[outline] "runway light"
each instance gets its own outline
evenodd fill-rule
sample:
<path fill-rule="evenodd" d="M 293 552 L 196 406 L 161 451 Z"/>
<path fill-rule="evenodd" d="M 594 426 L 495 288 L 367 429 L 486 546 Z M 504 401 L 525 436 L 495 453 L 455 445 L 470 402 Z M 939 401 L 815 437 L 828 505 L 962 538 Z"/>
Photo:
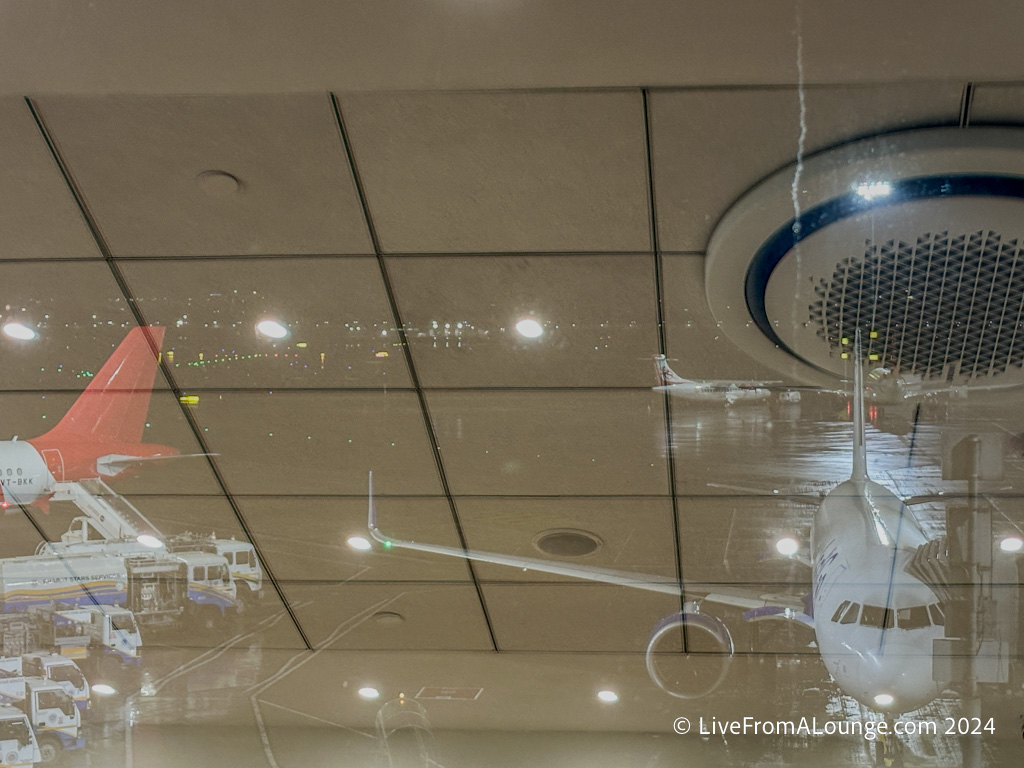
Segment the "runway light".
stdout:
<path fill-rule="evenodd" d="M 157 538 L 148 534 L 142 534 L 137 537 L 137 542 L 149 548 L 156 549 L 163 548 L 164 544 Z"/>
<path fill-rule="evenodd" d="M 359 695 L 364 698 L 373 700 L 379 698 L 380 694 L 378 690 L 372 687 L 363 687 L 358 690 Z"/>
<path fill-rule="evenodd" d="M 882 181 L 860 183 L 856 188 L 856 193 L 866 200 L 870 201 L 876 198 L 889 196 L 892 191 L 892 187 L 891 183 Z"/>
<path fill-rule="evenodd" d="M 874 696 L 874 701 L 878 706 L 885 707 L 892 705 L 894 701 L 894 697 L 890 694 L 886 693 L 882 693 Z"/>
<path fill-rule="evenodd" d="M 36 331 L 20 323 L 14 322 L 9 322 L 4 324 L 2 329 L 4 334 L 13 339 L 26 341 L 35 339 L 39 336 Z"/>
<path fill-rule="evenodd" d="M 539 322 L 531 318 L 525 318 L 517 322 L 516 329 L 519 334 L 526 338 L 539 338 L 543 333 L 543 328 Z"/>
<path fill-rule="evenodd" d="M 615 703 L 619 700 L 619 696 L 614 691 L 608 690 L 602 690 L 597 693 L 598 699 L 605 703 Z"/>
<path fill-rule="evenodd" d="M 1000 543 L 1000 548 L 1002 551 L 1011 553 L 1020 552 L 1024 547 L 1024 539 L 1016 536 L 1010 536 L 1003 539 Z"/>
<path fill-rule="evenodd" d="M 111 695 L 116 693 L 116 690 L 111 686 L 103 683 L 99 683 L 91 686 L 90 688 L 91 692 L 101 695 Z"/>
<path fill-rule="evenodd" d="M 372 546 L 370 542 L 366 538 L 358 536 L 352 536 L 347 539 L 347 544 L 352 548 L 356 550 L 363 551 L 370 550 Z"/>
<path fill-rule="evenodd" d="M 259 333 L 273 339 L 280 339 L 288 336 L 288 329 L 282 324 L 275 320 L 270 319 L 261 321 L 257 324 L 256 329 Z"/>
<path fill-rule="evenodd" d="M 793 556 L 799 549 L 799 543 L 794 539 L 790 537 L 785 537 L 779 539 L 776 543 L 776 548 L 779 553 L 784 556 Z"/>

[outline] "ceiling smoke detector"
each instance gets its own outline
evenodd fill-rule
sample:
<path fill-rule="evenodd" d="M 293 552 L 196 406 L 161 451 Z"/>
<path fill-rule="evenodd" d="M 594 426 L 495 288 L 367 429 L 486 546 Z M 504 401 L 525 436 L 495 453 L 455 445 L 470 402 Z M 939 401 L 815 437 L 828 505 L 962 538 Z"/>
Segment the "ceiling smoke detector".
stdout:
<path fill-rule="evenodd" d="M 865 356 L 877 367 L 926 381 L 966 385 L 976 382 L 1024 383 L 1024 131 L 1006 128 L 941 129 L 878 136 L 822 152 L 765 180 L 739 200 L 718 224 L 709 244 L 706 265 L 706 291 L 711 310 L 725 334 L 752 357 L 792 377 L 828 386 L 851 376 L 852 340 L 858 328 L 863 332 Z"/>
<path fill-rule="evenodd" d="M 584 530 L 574 529 L 557 529 L 542 532 L 534 539 L 534 547 L 545 554 L 560 557 L 582 557 L 592 554 L 602 546 L 604 542 L 597 535 Z"/>

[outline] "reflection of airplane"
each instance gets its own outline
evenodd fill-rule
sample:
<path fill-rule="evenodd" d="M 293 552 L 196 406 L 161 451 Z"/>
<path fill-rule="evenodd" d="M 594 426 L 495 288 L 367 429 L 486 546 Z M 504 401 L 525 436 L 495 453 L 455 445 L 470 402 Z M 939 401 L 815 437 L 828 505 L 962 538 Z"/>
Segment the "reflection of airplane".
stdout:
<path fill-rule="evenodd" d="M 863 372 L 859 363 L 855 368 L 853 471 L 851 477 L 822 498 L 811 528 L 812 593 L 801 599 L 791 595 L 764 595 L 745 589 L 684 585 L 683 593 L 699 598 L 657 624 L 647 644 L 647 667 L 653 681 L 668 693 L 685 699 L 709 694 L 724 678 L 734 645 L 725 622 L 701 609 L 702 604 L 713 603 L 743 608 L 745 620 L 792 620 L 813 628 L 821 658 L 841 689 L 867 707 L 892 715 L 919 708 L 938 696 L 941 687 L 932 680 L 932 642 L 944 635 L 944 615 L 934 590 L 906 570 L 918 549 L 928 541 L 908 507 L 888 489 L 868 478 L 865 447 Z M 373 537 L 387 548 L 406 548 L 669 594 L 680 595 L 679 583 L 655 576 L 392 539 L 378 531 L 371 478 L 368 528 Z M 673 688 L 659 669 L 665 658 L 674 658 L 692 667 L 679 678 L 688 682 Z M 662 653 L 664 640 L 678 639 L 682 628 L 688 641 L 686 654 Z M 861 359 L 858 333 L 856 360 Z M 707 653 L 707 640 L 716 653 Z M 703 652 L 692 651 L 699 644 Z"/>
<path fill-rule="evenodd" d="M 945 395 L 964 398 L 970 392 L 1007 390 L 1024 388 L 1020 383 L 973 384 L 933 383 L 924 381 L 918 374 L 900 374 L 887 367 L 877 367 L 868 372 L 866 378 L 867 397 L 872 401 L 884 405 L 894 405 L 917 399 Z"/>
<path fill-rule="evenodd" d="M 0 483 L 3 492 L 2 507 L 12 504 L 34 504 L 46 510 L 55 482 L 73 481 L 100 476 L 112 478 L 143 462 L 177 456 L 175 448 L 141 442 L 158 360 L 158 350 L 163 337 L 163 327 L 139 328 L 131 330 L 109 359 L 56 426 L 44 435 L 27 440 L 0 441 Z"/>
<path fill-rule="evenodd" d="M 779 382 L 723 380 L 696 381 L 682 378 L 669 367 L 665 355 L 656 355 L 655 360 L 658 386 L 652 388 L 657 391 L 663 391 L 673 396 L 687 399 L 720 402 L 731 404 L 740 401 L 753 401 L 762 400 L 770 396 L 772 391 L 766 387 Z"/>

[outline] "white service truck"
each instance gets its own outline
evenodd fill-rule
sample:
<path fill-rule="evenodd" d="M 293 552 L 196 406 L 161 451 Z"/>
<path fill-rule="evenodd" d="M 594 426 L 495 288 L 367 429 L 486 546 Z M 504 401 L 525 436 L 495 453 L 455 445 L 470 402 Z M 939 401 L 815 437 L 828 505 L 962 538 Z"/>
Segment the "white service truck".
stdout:
<path fill-rule="evenodd" d="M 57 665 L 57 660 L 64 660 L 80 669 L 87 666 L 91 673 L 101 673 L 102 678 L 118 678 L 122 672 L 137 669 L 141 660 L 141 636 L 132 611 L 114 606 L 99 605 L 75 606 L 48 605 L 33 607 L 18 613 L 0 614 L 0 657 L 22 657 L 32 654 L 54 658 L 48 665 Z M 52 675 L 39 673 L 45 678 Z"/>
<path fill-rule="evenodd" d="M 38 745 L 39 763 L 55 763 L 64 752 L 81 749 L 86 744 L 81 732 L 81 718 L 79 709 L 61 684 L 36 677 L 17 676 L 13 677 L 0 677 L 0 704 L 8 704 L 22 711 L 27 717 Z"/>
<path fill-rule="evenodd" d="M 224 558 L 238 598 L 247 603 L 261 596 L 263 588 L 263 575 L 259 559 L 252 544 L 232 538 L 224 539 L 192 533 L 154 537 L 163 544 L 167 552 L 182 555 L 199 552 L 217 555 Z M 41 542 L 36 551 L 37 555 L 112 553 L 124 555 L 135 554 L 141 555 L 154 553 L 154 548 L 139 541 L 137 537 L 125 536 L 114 538 L 104 538 L 102 530 L 96 527 L 93 518 L 81 516 L 75 518 L 60 542 Z"/>
<path fill-rule="evenodd" d="M 10 705 L 0 705 L 0 768 L 21 768 L 34 765 L 41 762 L 40 750 L 26 714 L 20 710 Z"/>
<path fill-rule="evenodd" d="M 236 591 L 228 571 L 226 560 L 218 555 L 199 552 L 172 553 L 150 550 L 150 553 L 67 553 L 0 559 L 0 613 L 23 612 L 30 608 L 61 604 L 71 606 L 109 605 L 130 609 L 139 622 L 147 625 L 174 624 L 184 614 L 201 617 L 204 624 L 215 623 L 228 612 L 236 610 Z"/>
<path fill-rule="evenodd" d="M 43 652 L 24 654 L 21 658 L 21 674 L 31 677 L 38 677 L 60 684 L 71 697 L 80 711 L 84 712 L 89 709 L 91 692 L 89 683 L 78 664 L 74 660 L 52 653 Z M 4 663 L 0 658 L 0 667 Z"/>
<path fill-rule="evenodd" d="M 88 710 L 90 702 L 90 688 L 85 676 L 74 660 L 50 653 L 38 653 L 15 657 L 0 657 L 0 680 L 25 676 L 45 679 L 60 684 L 72 699 L 81 712 Z"/>

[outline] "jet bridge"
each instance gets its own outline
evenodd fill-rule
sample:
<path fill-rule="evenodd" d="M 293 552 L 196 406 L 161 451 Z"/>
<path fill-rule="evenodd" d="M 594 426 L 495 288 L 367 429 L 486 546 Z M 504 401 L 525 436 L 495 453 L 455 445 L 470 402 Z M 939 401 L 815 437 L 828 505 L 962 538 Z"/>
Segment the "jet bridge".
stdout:
<path fill-rule="evenodd" d="M 147 534 L 161 538 L 159 530 L 135 507 L 97 477 L 73 482 L 59 482 L 55 484 L 53 501 L 71 501 L 85 516 L 76 517 L 67 531 L 60 538 L 65 543 L 132 538 Z"/>

